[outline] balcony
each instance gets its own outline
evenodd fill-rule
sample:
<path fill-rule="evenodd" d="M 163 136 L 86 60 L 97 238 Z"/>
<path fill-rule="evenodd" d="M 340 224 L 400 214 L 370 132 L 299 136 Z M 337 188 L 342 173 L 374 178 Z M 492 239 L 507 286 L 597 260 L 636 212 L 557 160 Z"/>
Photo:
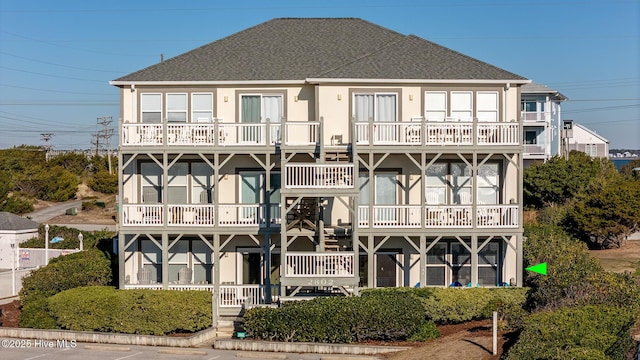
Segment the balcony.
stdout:
<path fill-rule="evenodd" d="M 475 221 L 472 215 L 474 208 L 470 205 L 427 205 L 424 209 L 425 218 L 424 220 L 425 228 L 436 228 L 441 229 L 452 228 L 473 228 L 474 220 L 477 228 L 518 228 L 518 205 L 477 205 Z M 395 205 L 391 206 L 385 205 L 361 205 L 358 210 L 358 223 L 361 228 L 383 228 L 387 229 L 398 228 L 421 228 L 421 205 Z M 370 222 L 370 214 L 373 214 L 373 220 Z"/>
<path fill-rule="evenodd" d="M 285 179 L 284 187 L 288 189 L 355 189 L 354 176 L 354 164 L 327 164 L 289 163 L 285 165 Z"/>
<path fill-rule="evenodd" d="M 519 145 L 521 137 L 519 123 L 515 122 L 454 122 L 450 121 L 434 122 L 419 121 L 403 122 L 371 123 L 367 122 L 355 123 L 356 144 L 361 145 L 404 145 L 408 146 L 437 145 Z"/>
<path fill-rule="evenodd" d="M 543 144 L 525 144 L 523 153 L 526 155 L 545 155 L 545 145 Z"/>
<path fill-rule="evenodd" d="M 335 252 L 327 253 L 305 252 L 287 252 L 285 259 L 284 276 L 291 278 L 349 278 L 355 277 L 354 257 L 354 253 L 350 252 Z"/>
<path fill-rule="evenodd" d="M 548 112 L 530 112 L 525 111 L 521 112 L 521 118 L 524 123 L 540 123 L 541 125 L 551 120 L 551 114 Z"/>
<path fill-rule="evenodd" d="M 122 123 L 121 140 L 121 146 L 156 146 L 160 145 L 177 146 L 270 146 L 282 143 L 282 123 L 234 123 L 214 122 L 212 123 L 180 123 L 158 124 Z M 319 122 L 286 122 L 284 126 L 284 144 L 294 146 L 312 146 L 316 144 L 319 137 Z"/>
<path fill-rule="evenodd" d="M 253 227 L 280 226 L 281 216 L 279 204 L 270 204 L 268 217 L 266 204 L 220 204 L 216 206 L 212 204 L 123 204 L 121 226 L 164 226 L 164 220 L 163 213 L 167 211 L 167 226 L 192 226 L 197 227 L 208 226 Z"/>

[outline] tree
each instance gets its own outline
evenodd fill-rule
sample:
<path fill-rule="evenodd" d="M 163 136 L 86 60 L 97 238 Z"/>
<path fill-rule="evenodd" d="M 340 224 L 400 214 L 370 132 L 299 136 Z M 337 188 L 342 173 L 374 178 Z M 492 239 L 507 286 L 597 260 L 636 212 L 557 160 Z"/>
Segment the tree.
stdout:
<path fill-rule="evenodd" d="M 626 236 L 640 227 L 640 182 L 636 180 L 630 180 L 618 178 L 613 180 L 597 181 L 590 186 L 588 191 L 578 195 L 574 207 L 569 210 L 564 224 L 566 228 L 577 236 L 580 240 L 585 241 L 591 248 L 603 248 L 620 247 Z"/>
<path fill-rule="evenodd" d="M 568 160 L 558 156 L 553 157 L 545 163 L 534 165 L 525 170 L 523 187 L 526 204 L 537 208 L 545 206 L 560 205 L 571 199 L 577 194 L 586 189 L 593 178 L 600 174 L 615 174 L 615 167 L 611 162 L 605 159 L 593 159 L 583 152 L 571 151 Z"/>
<path fill-rule="evenodd" d="M 636 159 L 636 160 L 631 161 L 623 166 L 621 167 L 620 172 L 624 177 L 632 179 L 640 180 L 640 171 L 635 173 L 635 175 L 632 171 L 632 169 L 636 168 L 640 168 L 640 159 Z"/>

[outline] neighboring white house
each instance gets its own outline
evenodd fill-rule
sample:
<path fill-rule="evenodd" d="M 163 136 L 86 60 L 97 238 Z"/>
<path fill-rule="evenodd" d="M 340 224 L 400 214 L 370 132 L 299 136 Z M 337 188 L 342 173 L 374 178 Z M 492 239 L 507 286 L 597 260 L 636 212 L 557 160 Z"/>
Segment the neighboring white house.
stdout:
<path fill-rule="evenodd" d="M 521 100 L 521 117 L 523 124 L 523 137 L 524 147 L 523 154 L 525 166 L 526 167 L 535 162 L 545 161 L 553 156 L 561 153 L 561 143 L 560 138 L 562 126 L 562 120 L 561 103 L 567 100 L 567 97 L 555 90 L 543 85 L 535 83 L 522 85 Z"/>
<path fill-rule="evenodd" d="M 567 138 L 567 150 L 570 151 L 575 150 L 584 152 L 591 156 L 591 157 L 608 158 L 609 154 L 609 141 L 600 135 L 584 126 L 573 122 L 573 132 L 571 137 Z"/>
<path fill-rule="evenodd" d="M 39 224 L 37 222 L 6 212 L 0 212 L 0 269 L 12 269 L 12 256 L 13 252 L 11 244 L 16 244 L 16 248 L 15 251 L 17 251 L 17 245 L 27 240 L 38 236 L 38 228 Z"/>

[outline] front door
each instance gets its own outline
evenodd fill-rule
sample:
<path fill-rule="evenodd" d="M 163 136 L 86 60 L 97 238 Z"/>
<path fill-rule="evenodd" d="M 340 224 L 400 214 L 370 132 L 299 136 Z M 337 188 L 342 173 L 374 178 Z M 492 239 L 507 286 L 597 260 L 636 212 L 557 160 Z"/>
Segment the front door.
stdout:
<path fill-rule="evenodd" d="M 397 254 L 395 253 L 377 253 L 376 256 L 376 287 L 396 287 L 397 285 L 398 274 L 397 269 L 398 263 L 396 258 Z"/>

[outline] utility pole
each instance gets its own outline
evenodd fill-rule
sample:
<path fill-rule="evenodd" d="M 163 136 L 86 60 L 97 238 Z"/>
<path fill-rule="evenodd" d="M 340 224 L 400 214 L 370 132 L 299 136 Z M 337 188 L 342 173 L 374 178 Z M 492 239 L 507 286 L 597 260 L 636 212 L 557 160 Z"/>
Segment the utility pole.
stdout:
<path fill-rule="evenodd" d="M 111 116 L 103 116 L 97 118 L 97 123 L 103 126 L 103 129 L 96 134 L 96 138 L 104 138 L 107 149 L 108 169 L 110 174 L 112 174 L 112 167 L 110 147 L 110 137 L 114 135 L 114 130 L 109 128 L 110 123 L 113 121 Z"/>
<path fill-rule="evenodd" d="M 54 134 L 52 133 L 41 133 L 42 139 L 45 143 L 44 147 L 45 153 L 45 159 L 48 160 L 49 158 L 49 153 L 51 149 L 51 144 L 50 146 L 49 142 Z"/>

